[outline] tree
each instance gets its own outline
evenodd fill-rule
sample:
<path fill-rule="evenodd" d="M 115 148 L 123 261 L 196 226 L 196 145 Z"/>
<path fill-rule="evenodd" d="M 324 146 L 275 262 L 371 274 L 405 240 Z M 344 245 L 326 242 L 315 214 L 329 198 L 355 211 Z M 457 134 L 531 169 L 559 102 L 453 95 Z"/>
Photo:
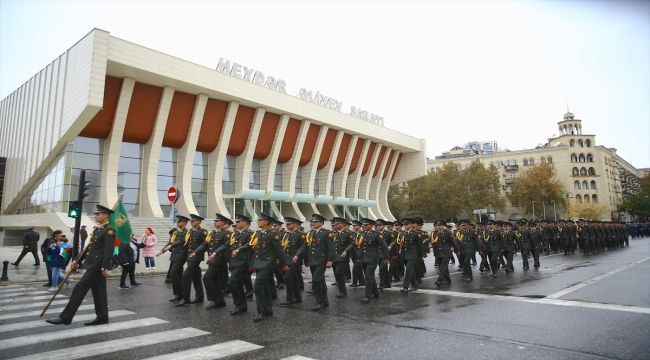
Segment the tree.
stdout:
<path fill-rule="evenodd" d="M 501 186 L 499 180 L 499 174 L 497 168 L 493 165 L 487 168 L 476 158 L 469 166 L 469 168 L 462 172 L 463 178 L 463 182 L 467 188 L 465 213 L 471 214 L 473 209 L 481 209 L 486 208 L 490 211 L 504 212 L 506 208 L 506 201 L 505 197 L 501 195 Z"/>
<path fill-rule="evenodd" d="M 643 177 L 640 182 L 641 193 L 650 196 L 650 175 Z"/>
<path fill-rule="evenodd" d="M 511 186 L 512 193 L 509 197 L 510 201 L 517 204 L 518 207 L 524 210 L 526 214 L 531 214 L 533 207 L 533 200 L 538 204 L 547 204 L 552 201 L 561 206 L 566 207 L 564 196 L 566 192 L 563 185 L 556 177 L 556 169 L 552 163 L 540 163 L 531 167 L 522 172 L 519 177 L 515 178 Z"/>
<path fill-rule="evenodd" d="M 590 203 L 580 203 L 576 202 L 567 205 L 568 214 L 569 218 L 574 219 L 578 218 L 582 219 L 591 220 L 602 220 L 602 215 L 610 212 L 609 208 L 606 204 Z"/>
<path fill-rule="evenodd" d="M 627 196 L 624 200 L 618 207 L 618 211 L 626 211 L 630 213 L 634 214 L 643 218 L 650 218 L 650 196 L 641 192 L 640 194 Z"/>

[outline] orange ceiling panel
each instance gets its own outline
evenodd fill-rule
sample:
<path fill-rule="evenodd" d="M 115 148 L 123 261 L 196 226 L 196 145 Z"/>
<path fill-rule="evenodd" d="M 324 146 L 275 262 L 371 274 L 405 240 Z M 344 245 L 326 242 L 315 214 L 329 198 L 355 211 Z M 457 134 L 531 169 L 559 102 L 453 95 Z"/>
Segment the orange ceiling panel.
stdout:
<path fill-rule="evenodd" d="M 283 135 L 283 141 L 278 160 L 279 163 L 285 163 L 289 161 L 293 155 L 294 150 L 297 142 L 300 129 L 302 122 L 296 119 L 290 118 L 285 131 Z"/>
<path fill-rule="evenodd" d="M 373 156 L 376 145 L 374 142 L 371 142 L 371 143 L 368 150 L 367 156 L 365 160 L 364 166 L 362 171 L 362 175 L 365 175 L 367 172 Z"/>
<path fill-rule="evenodd" d="M 102 139 L 106 139 L 111 131 L 121 90 L 123 79 L 114 77 L 106 76 L 105 81 L 104 97 L 103 102 L 103 107 L 93 118 L 80 133 L 78 136 Z"/>
<path fill-rule="evenodd" d="M 345 162 L 345 159 L 349 150 L 351 140 L 352 136 L 349 134 L 345 133 L 343 136 L 339 150 L 337 156 L 334 171 L 335 172 L 339 171 L 343 166 Z"/>
<path fill-rule="evenodd" d="M 266 112 L 264 116 L 254 154 L 254 159 L 264 160 L 268 157 L 272 149 L 275 138 L 276 132 L 280 122 L 280 115 L 275 114 Z"/>
<path fill-rule="evenodd" d="M 246 148 L 256 109 L 247 106 L 239 105 L 235 118 L 227 154 L 233 156 L 238 156 L 242 154 Z"/>
<path fill-rule="evenodd" d="M 206 105 L 196 150 L 202 152 L 212 152 L 218 144 L 222 131 L 229 103 L 227 102 L 215 99 L 209 98 Z"/>
<path fill-rule="evenodd" d="M 325 167 L 329 161 L 332 152 L 336 137 L 338 131 L 330 128 L 327 132 L 326 136 L 320 156 L 318 165 L 318 169 L 321 169 Z"/>
<path fill-rule="evenodd" d="M 359 138 L 355 147 L 349 171 L 349 174 L 353 173 L 357 168 L 358 166 L 365 141 L 364 139 Z"/>
<path fill-rule="evenodd" d="M 134 88 L 128 112 L 124 130 L 123 141 L 128 142 L 143 144 L 147 143 L 152 135 L 162 95 L 163 88 L 136 82 Z"/>
<path fill-rule="evenodd" d="M 305 142 L 301 156 L 299 166 L 305 166 L 311 161 L 318 137 L 321 128 L 319 125 L 311 124 L 310 125 Z"/>
<path fill-rule="evenodd" d="M 373 174 L 373 178 L 376 177 L 379 171 L 385 155 L 387 148 L 386 146 L 382 146 L 381 150 L 380 150 Z"/>

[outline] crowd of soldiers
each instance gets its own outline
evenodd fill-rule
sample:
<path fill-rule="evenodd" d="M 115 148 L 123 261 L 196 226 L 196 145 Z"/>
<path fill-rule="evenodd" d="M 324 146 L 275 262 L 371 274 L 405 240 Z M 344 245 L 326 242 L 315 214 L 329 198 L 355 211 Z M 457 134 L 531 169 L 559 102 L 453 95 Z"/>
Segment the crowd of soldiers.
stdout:
<path fill-rule="evenodd" d="M 312 277 L 312 289 L 305 292 L 314 295 L 315 303 L 311 309 L 317 311 L 329 306 L 325 276 L 326 269 L 333 268 L 338 299 L 348 296 L 347 287 L 366 287 L 361 303 L 368 304 L 385 288 L 391 288 L 394 282 L 402 282 L 401 293 L 416 292 L 426 271 L 424 258 L 433 252 L 439 275 L 435 286 L 451 285 L 449 264 L 457 261 L 467 283 L 473 280 L 472 266 L 477 265 L 476 254 L 481 258 L 479 272 L 491 272 L 491 277 L 496 278 L 501 268 L 507 273 L 514 271 L 513 256 L 520 251 L 523 261 L 523 270 L 529 270 L 529 259 L 531 255 L 534 268 L 540 268 L 540 255 L 563 252 L 567 256 L 579 251 L 588 256 L 629 245 L 630 228 L 624 223 L 591 221 L 536 221 L 519 220 L 516 224 L 491 220 L 474 225 L 468 220 L 461 220 L 456 228 L 441 220 L 434 222 L 435 230 L 431 232 L 422 229 L 423 218 L 406 218 L 394 222 L 364 218 L 360 221 L 335 217 L 330 222 L 331 230 L 324 227 L 327 218 L 313 213 L 309 231 L 304 231 L 301 220 L 286 216 L 282 223 L 270 215 L 262 213 L 257 220 L 257 232 L 250 229 L 252 218 L 236 213 L 234 221 L 218 213 L 213 221 L 215 230 L 209 231 L 201 228 L 202 216 L 177 216 L 177 227 L 172 230 L 170 240 L 157 255 L 170 252 L 170 275 L 174 296 L 169 300 L 180 306 L 208 301 L 207 309 L 227 306 L 223 295 L 230 292 L 234 305 L 230 315 L 236 315 L 247 311 L 247 298 L 255 297 L 258 307 L 253 319 L 257 322 L 273 314 L 272 301 L 278 297 L 277 288 L 286 288 L 286 299 L 278 304 L 286 308 L 302 301 L 303 277 L 302 266 L 309 267 Z M 200 264 L 207 256 L 208 269 L 201 279 Z M 192 285 L 195 291 L 195 298 L 191 299 Z M 374 277 L 378 271 L 379 285 Z M 255 272 L 254 284 L 251 276 Z"/>

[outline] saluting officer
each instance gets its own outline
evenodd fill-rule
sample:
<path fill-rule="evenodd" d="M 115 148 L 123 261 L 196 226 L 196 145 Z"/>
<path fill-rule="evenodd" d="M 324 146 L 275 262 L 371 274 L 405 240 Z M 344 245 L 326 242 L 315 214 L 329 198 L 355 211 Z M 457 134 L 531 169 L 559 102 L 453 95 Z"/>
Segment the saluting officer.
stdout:
<path fill-rule="evenodd" d="M 222 267 L 227 266 L 225 255 L 222 253 L 218 255 L 215 253 L 217 249 L 225 244 L 230 242 L 231 232 L 224 230 L 226 224 L 232 224 L 232 220 L 218 213 L 213 221 L 215 229 L 209 233 L 204 242 L 189 255 L 190 260 L 199 254 L 203 254 L 206 250 L 209 256 L 207 262 L 208 268 L 203 277 L 203 282 L 208 301 L 210 301 L 206 309 L 226 306 L 222 290 L 225 284 L 222 281 Z"/>
<path fill-rule="evenodd" d="M 182 277 L 183 299 L 174 306 L 180 307 L 187 304 L 204 303 L 204 298 L 203 287 L 201 281 L 201 271 L 200 264 L 204 259 L 203 252 L 197 253 L 193 256 L 189 256 L 200 246 L 203 245 L 208 234 L 207 230 L 201 228 L 200 224 L 203 218 L 195 214 L 190 214 L 191 219 L 190 224 L 192 227 L 189 231 L 185 241 L 186 253 L 188 254 L 187 261 L 187 266 Z M 194 300 L 190 299 L 192 283 L 194 286 L 196 296 Z"/>
<path fill-rule="evenodd" d="M 361 236 L 361 255 L 359 261 L 363 264 L 365 276 L 365 297 L 360 300 L 364 304 L 370 303 L 370 299 L 379 297 L 378 287 L 375 278 L 375 270 L 380 259 L 387 265 L 389 256 L 387 246 L 382 235 L 372 229 L 375 224 L 373 220 L 364 217 L 362 220 L 364 231 Z"/>
<path fill-rule="evenodd" d="M 304 254 L 307 255 L 310 268 L 312 272 L 312 284 L 317 303 L 311 308 L 314 312 L 329 306 L 324 273 L 327 268 L 331 268 L 334 260 L 335 245 L 334 244 L 334 236 L 332 232 L 322 227 L 326 219 L 321 214 L 313 214 L 311 222 L 312 230 L 306 234 L 306 241 L 298 251 L 292 260 L 293 263 L 297 263 L 299 258 Z"/>
<path fill-rule="evenodd" d="M 282 247 L 280 234 L 276 232 L 271 231 L 271 227 L 277 220 L 270 215 L 261 212 L 257 221 L 259 229 L 253 235 L 249 243 L 244 245 L 233 251 L 233 258 L 237 257 L 239 252 L 251 249 L 251 268 L 256 270 L 256 277 L 254 285 L 254 289 L 257 305 L 257 311 L 253 318 L 253 322 L 258 322 L 269 316 L 273 316 L 272 305 L 272 289 L 275 290 L 272 280 L 274 267 L 278 261 L 282 270 L 287 271 L 286 260 Z"/>
<path fill-rule="evenodd" d="M 452 237 L 452 232 L 446 228 L 446 222 L 442 220 L 438 220 L 434 222 L 435 230 L 431 239 L 431 245 L 435 250 L 436 248 L 439 255 L 439 268 L 440 270 L 438 279 L 435 283 L 438 288 L 445 282 L 450 285 L 451 281 L 450 275 L 448 267 L 450 259 L 452 255 L 454 245 L 454 241 Z"/>
<path fill-rule="evenodd" d="M 58 325 L 62 324 L 69 325 L 86 295 L 89 289 L 92 293 L 96 316 L 94 320 L 83 324 L 88 326 L 95 325 L 108 324 L 109 320 L 108 315 L 108 309 L 106 283 L 106 279 L 109 275 L 109 271 L 112 267 L 111 263 L 116 235 L 114 230 L 108 223 L 110 215 L 114 211 L 101 205 L 96 205 L 95 220 L 99 225 L 93 232 L 92 240 L 89 244 L 90 248 L 80 260 L 81 261 L 85 260 L 84 265 L 85 272 L 80 280 L 74 288 L 67 305 L 58 318 L 45 320 L 51 324 Z M 71 265 L 72 270 L 77 269 L 78 264 L 75 259 Z"/>
<path fill-rule="evenodd" d="M 170 259 L 171 265 L 171 269 L 170 274 L 174 296 L 169 301 L 173 302 L 183 300 L 183 288 L 182 284 L 183 268 L 187 258 L 187 248 L 185 247 L 185 243 L 189 237 L 189 232 L 186 227 L 189 218 L 181 215 L 176 215 L 176 222 L 178 230 L 172 234 L 169 242 L 165 246 L 157 255 L 158 256 L 168 251 L 171 251 Z"/>
<path fill-rule="evenodd" d="M 300 262 L 294 263 L 292 260 L 300 248 L 306 241 L 306 235 L 300 231 L 302 221 L 298 219 L 290 217 L 285 217 L 285 224 L 288 231 L 284 233 L 281 243 L 285 254 L 288 267 L 284 280 L 286 285 L 286 301 L 281 302 L 279 305 L 285 307 L 293 304 L 302 302 L 302 297 L 300 289 L 300 285 L 302 281 L 300 274 Z"/>
<path fill-rule="evenodd" d="M 231 316 L 247 311 L 246 295 L 244 288 L 246 281 L 246 277 L 250 278 L 249 265 L 249 261 L 251 257 L 250 247 L 243 247 L 249 244 L 253 237 L 253 233 L 249 228 L 251 222 L 250 218 L 242 214 L 235 214 L 235 223 L 236 233 L 230 236 L 230 241 L 224 244 L 215 251 L 215 257 L 232 249 L 232 256 L 230 262 L 231 274 L 228 280 L 227 284 L 232 296 L 234 307 L 230 312 Z M 242 251 L 234 252 L 239 249 Z"/>
<path fill-rule="evenodd" d="M 344 230 L 345 224 L 346 223 L 345 219 L 339 217 L 335 217 L 332 219 L 333 229 L 335 232 L 335 252 L 333 265 L 335 278 L 339 289 L 339 292 L 335 295 L 338 299 L 347 296 L 347 290 L 345 282 L 345 267 L 349 268 L 350 256 L 353 260 L 357 259 L 356 254 L 352 249 L 356 246 L 353 234 Z"/>
<path fill-rule="evenodd" d="M 422 233 L 414 228 L 414 219 L 406 218 L 401 221 L 407 227 L 407 232 L 404 237 L 400 237 L 401 251 L 403 252 L 406 263 L 406 270 L 403 283 L 403 287 L 400 291 L 404 293 L 418 291 L 415 279 L 415 274 L 417 264 L 424 261 L 424 246 L 422 240 Z M 389 252 L 394 247 L 399 245 L 397 239 L 392 242 L 388 248 Z M 409 283 L 411 287 L 409 290 Z"/>

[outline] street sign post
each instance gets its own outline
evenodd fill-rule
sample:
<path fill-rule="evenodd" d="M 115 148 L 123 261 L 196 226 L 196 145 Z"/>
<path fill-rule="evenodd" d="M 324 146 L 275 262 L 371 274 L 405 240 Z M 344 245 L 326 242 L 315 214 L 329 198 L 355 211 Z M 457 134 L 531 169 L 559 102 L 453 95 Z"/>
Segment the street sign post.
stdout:
<path fill-rule="evenodd" d="M 180 190 L 175 186 L 172 186 L 168 189 L 167 194 L 168 199 L 170 202 L 172 207 L 171 211 L 170 216 L 172 223 L 172 227 L 176 226 L 175 225 L 175 204 L 178 200 L 180 198 L 181 194 Z"/>

